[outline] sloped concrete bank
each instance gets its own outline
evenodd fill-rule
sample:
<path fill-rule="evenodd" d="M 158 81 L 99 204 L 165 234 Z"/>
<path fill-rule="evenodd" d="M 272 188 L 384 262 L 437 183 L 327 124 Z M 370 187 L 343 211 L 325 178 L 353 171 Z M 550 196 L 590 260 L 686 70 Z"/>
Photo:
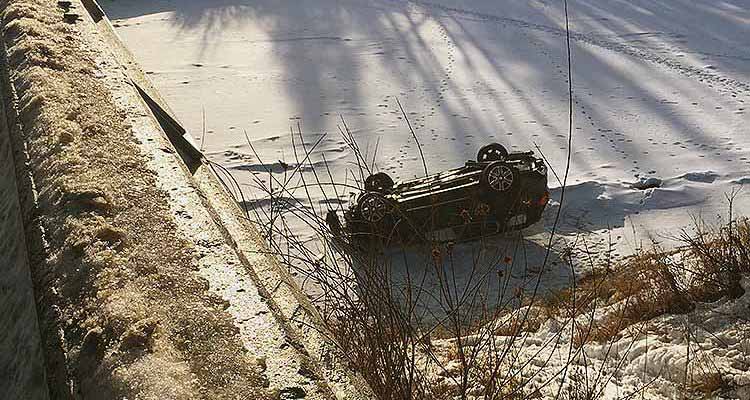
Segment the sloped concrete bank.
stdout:
<path fill-rule="evenodd" d="M 363 382 L 340 363 L 341 357 L 319 332 L 319 319 L 307 298 L 275 260 L 264 255 L 261 241 L 203 159 L 186 157 L 190 153 L 150 102 L 159 98 L 93 1 L 12 0 L 0 2 L 5 77 L 3 92 L 9 129 L 2 130 L 16 157 L 0 154 L 1 161 L 15 165 L 17 186 L 11 190 L 10 178 L 2 176 L 2 193 L 17 191 L 16 207 L 3 205 L 3 217 L 16 222 L 13 229 L 26 231 L 23 240 L 10 242 L 23 255 L 17 263 L 33 283 L 41 341 L 33 342 L 35 327 L 27 328 L 30 358 L 36 342 L 43 349 L 27 371 L 40 389 L 33 397 L 59 399 L 82 398 L 102 399 L 121 398 L 155 399 L 370 398 Z M 17 310 L 27 321 L 36 322 L 28 302 Z"/>
<path fill-rule="evenodd" d="M 9 135 L 12 128 L 7 122 L 4 106 L 0 101 L 0 328 L 0 395 L 0 399 L 48 399 L 48 394 L 40 336 L 23 226 L 21 205 L 19 201 L 19 186 L 16 181 L 13 151 Z"/>

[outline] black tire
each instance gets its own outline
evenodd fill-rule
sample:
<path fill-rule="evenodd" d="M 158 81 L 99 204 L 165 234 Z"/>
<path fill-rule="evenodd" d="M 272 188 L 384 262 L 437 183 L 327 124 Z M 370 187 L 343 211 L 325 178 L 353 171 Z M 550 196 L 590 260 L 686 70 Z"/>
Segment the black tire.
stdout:
<path fill-rule="evenodd" d="M 387 174 L 383 172 L 379 172 L 369 176 L 365 181 L 365 190 L 374 192 L 383 193 L 387 193 L 391 191 L 394 185 L 393 179 Z"/>
<path fill-rule="evenodd" d="M 340 220 L 338 216 L 334 210 L 329 210 L 326 216 L 326 222 L 329 228 L 334 236 L 339 236 L 342 231 L 342 225 Z"/>
<path fill-rule="evenodd" d="M 391 213 L 391 204 L 386 198 L 379 194 L 374 192 L 368 192 L 361 196 L 358 201 L 358 212 L 362 219 L 367 223 L 376 224 L 382 221 Z"/>
<path fill-rule="evenodd" d="M 519 174 L 516 168 L 512 167 L 501 161 L 497 161 L 488 165 L 483 171 L 481 177 L 481 183 L 483 188 L 490 193 L 509 193 L 513 188 L 517 187 L 518 183 Z"/>
<path fill-rule="evenodd" d="M 479 151 L 477 155 L 477 161 L 482 162 L 499 161 L 503 160 L 508 156 L 508 152 L 506 148 L 502 145 L 497 143 L 492 143 L 482 147 Z"/>

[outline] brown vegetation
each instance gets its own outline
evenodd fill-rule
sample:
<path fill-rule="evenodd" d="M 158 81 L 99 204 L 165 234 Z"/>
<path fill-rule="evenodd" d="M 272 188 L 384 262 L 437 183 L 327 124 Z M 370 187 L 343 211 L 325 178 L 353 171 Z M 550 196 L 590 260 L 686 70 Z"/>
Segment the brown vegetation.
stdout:
<path fill-rule="evenodd" d="M 230 315 L 224 311 L 222 300 L 209 292 L 205 281 L 195 273 L 196 255 L 191 244 L 178 231 L 165 193 L 158 189 L 155 176 L 137 142 L 124 112 L 117 106 L 95 60 L 107 56 L 85 39 L 89 25 L 63 23 L 63 10 L 54 1 L 12 0 L 0 3 L 10 82 L 18 97 L 18 122 L 23 126 L 13 139 L 28 152 L 28 172 L 33 178 L 38 200 L 34 221 L 44 230 L 46 246 L 31 253 L 38 302 L 42 305 L 48 369 L 52 397 L 66 399 L 73 393 L 86 398 L 215 398 L 264 397 L 260 370 L 244 348 Z M 64 351 L 66 357 L 51 357 Z"/>
<path fill-rule="evenodd" d="M 689 314 L 698 303 L 739 296 L 739 277 L 747 272 L 748 221 L 734 221 L 726 227 L 714 231 L 696 223 L 697 233 L 684 235 L 682 248 L 666 251 L 656 247 L 633 256 L 618 264 L 597 268 L 573 282 L 570 288 L 544 294 L 514 286 L 501 293 L 502 301 L 488 302 L 479 289 L 491 279 L 502 279 L 503 273 L 496 268 L 514 263 L 505 253 L 481 262 L 479 256 L 464 264 L 455 264 L 449 247 L 433 242 L 389 249 L 390 254 L 421 254 L 422 265 L 399 265 L 402 270 L 430 271 L 437 279 L 437 286 L 425 288 L 422 275 L 406 275 L 407 282 L 396 280 L 382 242 L 364 247 L 330 231 L 324 218 L 305 204 L 313 202 L 307 189 L 321 190 L 334 182 L 320 182 L 308 150 L 301 158 L 315 177 L 306 184 L 307 203 L 295 197 L 288 184 L 294 177 L 276 178 L 269 174 L 273 188 L 259 179 L 255 182 L 270 200 L 270 209 L 256 208 L 250 210 L 264 225 L 270 246 L 289 268 L 323 293 L 318 303 L 330 335 L 380 399 L 531 398 L 541 395 L 542 389 L 532 383 L 533 374 L 527 377 L 528 363 L 517 361 L 516 356 L 530 335 L 552 320 L 573 335 L 568 357 L 573 360 L 586 343 L 610 345 L 625 335 L 634 341 L 654 318 L 668 314 Z M 291 220 L 302 221 L 315 232 L 326 253 L 322 256 L 309 250 L 307 246 L 289 233 Z M 568 387 L 561 395 L 577 399 L 594 399 L 601 395 L 602 381 L 597 380 L 580 387 Z M 482 277 L 472 289 L 460 293 L 451 278 L 458 268 L 465 275 Z M 366 162 L 345 124 L 340 133 L 356 154 L 360 172 L 354 176 L 367 176 Z M 439 304 L 439 315 L 426 315 L 420 309 L 420 296 L 429 296 Z M 568 250 L 560 256 L 572 271 L 579 269 Z M 546 360 L 535 360 L 537 372 L 545 369 Z M 292 139 L 304 141 L 299 126 Z M 594 317 L 589 324 L 577 322 L 580 317 Z M 556 373 L 564 375 L 572 360 Z M 488 275 L 486 262 L 494 269 Z M 715 382 L 700 390 L 716 387 Z M 615 373 L 599 371 L 599 376 Z"/>
<path fill-rule="evenodd" d="M 541 302 L 548 315 L 574 317 L 593 310 L 611 307 L 604 317 L 593 326 L 580 332 L 576 341 L 579 346 L 589 341 L 606 342 L 630 326 L 666 314 L 682 314 L 692 311 L 696 303 L 713 302 L 723 297 L 736 298 L 745 293 L 739 283 L 742 275 L 750 272 L 750 222 L 746 219 L 734 221 L 718 229 L 712 229 L 696 221 L 694 234 L 685 233 L 681 236 L 684 246 L 680 249 L 666 252 L 657 248 L 632 256 L 616 268 L 595 270 L 580 279 L 575 287 L 551 294 Z"/>

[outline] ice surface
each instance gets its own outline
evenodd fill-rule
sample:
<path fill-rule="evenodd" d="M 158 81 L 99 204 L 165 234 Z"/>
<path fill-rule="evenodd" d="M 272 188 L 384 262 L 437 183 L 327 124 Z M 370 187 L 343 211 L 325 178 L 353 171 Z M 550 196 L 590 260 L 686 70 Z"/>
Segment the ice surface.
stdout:
<path fill-rule="evenodd" d="M 338 135 L 339 115 L 344 117 L 368 159 L 395 178 L 410 178 L 422 174 L 421 159 L 394 100 L 401 100 L 425 150 L 430 172 L 462 165 L 485 143 L 497 141 L 517 151 L 540 148 L 561 180 L 567 155 L 567 78 L 562 11 L 558 2 L 464 1 L 245 1 L 138 1 L 102 3 L 118 30 L 193 136 L 202 140 L 204 112 L 207 127 L 203 147 L 214 160 L 227 166 L 243 184 L 252 184 L 250 175 L 270 166 L 276 175 L 285 173 L 277 161 L 295 164 L 289 130 L 300 121 L 309 145 L 328 132 L 312 157 L 319 162 L 324 152 L 336 180 L 345 180 L 354 157 Z M 700 214 L 710 219 L 725 212 L 726 197 L 750 170 L 750 137 L 746 112 L 750 54 L 744 40 L 750 33 L 747 2 L 622 2 L 611 0 L 593 3 L 573 0 L 570 4 L 573 39 L 574 126 L 569 184 L 577 185 L 575 198 L 568 198 L 572 209 L 582 202 L 600 209 L 589 209 L 595 227 L 613 226 L 620 250 L 626 254 L 647 237 L 663 235 L 690 222 L 691 215 Z M 655 192 L 646 201 L 639 195 L 619 196 L 619 204 L 599 198 L 625 182 L 680 176 L 686 185 Z M 735 211 L 748 213 L 750 199 L 744 191 L 735 202 Z M 245 140 L 245 129 L 262 159 L 256 160 Z M 227 155 L 227 150 L 243 154 L 242 158 Z M 561 185 L 550 173 L 550 186 Z"/>
<path fill-rule="evenodd" d="M 423 167 L 414 142 L 395 102 L 400 99 L 425 151 L 428 170 L 435 172 L 462 164 L 487 142 L 499 142 L 514 150 L 541 150 L 551 165 L 552 200 L 542 225 L 530 231 L 530 244 L 543 242 L 559 206 L 568 149 L 573 155 L 558 233 L 571 239 L 584 232 L 597 251 L 611 238 L 618 254 L 625 255 L 655 240 L 665 245 L 697 215 L 715 223 L 727 219 L 727 197 L 750 181 L 750 136 L 746 106 L 750 98 L 750 2 L 743 0 L 715 1 L 570 1 L 575 112 L 572 147 L 568 148 L 568 83 L 561 1 L 438 0 L 430 1 L 368 0 L 255 1 L 245 0 L 135 0 L 126 2 L 102 1 L 119 32 L 194 138 L 201 142 L 205 117 L 205 139 L 201 145 L 212 160 L 227 167 L 249 192 L 267 168 L 279 177 L 297 164 L 289 132 L 300 123 L 309 147 L 327 132 L 311 159 L 319 163 L 324 153 L 335 179 L 351 183 L 353 155 L 337 132 L 343 116 L 369 161 L 398 180 L 421 175 Z M 634 373 L 606 384 L 604 392 L 611 399 L 648 380 L 664 364 L 679 371 L 678 346 L 666 342 L 655 351 L 629 358 Z M 743 189 L 734 198 L 734 213 L 750 214 L 750 195 Z M 314 193 L 313 210 L 321 213 L 334 204 L 332 193 Z M 245 140 L 245 130 L 261 159 L 255 156 Z M 634 188 L 634 182 L 656 182 L 660 184 Z"/>

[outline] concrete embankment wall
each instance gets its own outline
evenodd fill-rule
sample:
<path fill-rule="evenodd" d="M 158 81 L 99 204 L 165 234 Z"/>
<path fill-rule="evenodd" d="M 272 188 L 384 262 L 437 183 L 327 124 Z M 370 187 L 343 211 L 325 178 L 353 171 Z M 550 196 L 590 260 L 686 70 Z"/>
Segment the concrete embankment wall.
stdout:
<path fill-rule="evenodd" d="M 14 149 L 11 140 L 11 131 L 13 127 L 8 124 L 3 103 L 0 102 L 0 345 L 0 399 L 26 399 L 33 400 L 49 398 L 33 288 L 30 272 L 22 214 L 21 199 L 23 195 L 17 183 Z"/>
<path fill-rule="evenodd" d="M 160 100 L 93 1 L 12 0 L 0 2 L 4 62 L 3 97 L 8 122 L 16 129 L 3 129 L 4 141 L 0 141 L 0 159 L 4 166 L 13 165 L 15 173 L 2 174 L 3 247 L 13 250 L 12 265 L 4 267 L 17 283 L 4 280 L 2 296 L 11 297 L 15 305 L 8 323 L 15 332 L 2 342 L 4 355 L 20 351 L 22 362 L 4 362 L 2 366 L 17 377 L 11 398 L 88 398 L 99 399 L 122 398 L 158 399 L 367 398 L 369 393 L 359 378 L 344 367 L 340 356 L 319 332 L 320 321 L 309 301 L 275 260 L 267 256 L 259 238 L 204 160 L 194 155 L 152 103 Z"/>

